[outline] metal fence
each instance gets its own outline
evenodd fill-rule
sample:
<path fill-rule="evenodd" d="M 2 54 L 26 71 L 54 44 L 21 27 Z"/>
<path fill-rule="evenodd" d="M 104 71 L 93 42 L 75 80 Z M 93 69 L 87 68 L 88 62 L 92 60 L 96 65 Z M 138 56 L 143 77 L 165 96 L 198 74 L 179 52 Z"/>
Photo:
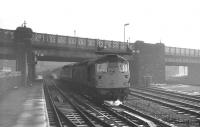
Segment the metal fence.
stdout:
<path fill-rule="evenodd" d="M 196 57 L 200 57 L 200 50 L 194 49 L 181 48 L 173 47 L 165 47 L 165 53 L 166 55 L 181 56 L 185 56 Z"/>

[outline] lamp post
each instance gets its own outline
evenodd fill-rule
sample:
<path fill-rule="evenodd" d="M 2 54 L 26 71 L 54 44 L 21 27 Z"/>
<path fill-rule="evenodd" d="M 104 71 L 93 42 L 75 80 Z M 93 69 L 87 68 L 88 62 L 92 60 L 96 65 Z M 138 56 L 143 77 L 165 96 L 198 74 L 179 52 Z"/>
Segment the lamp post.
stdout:
<path fill-rule="evenodd" d="M 74 38 L 76 35 L 76 30 L 74 30 Z"/>
<path fill-rule="evenodd" d="M 125 27 L 131 24 L 127 23 L 125 24 L 124 25 L 124 43 L 125 41 Z"/>

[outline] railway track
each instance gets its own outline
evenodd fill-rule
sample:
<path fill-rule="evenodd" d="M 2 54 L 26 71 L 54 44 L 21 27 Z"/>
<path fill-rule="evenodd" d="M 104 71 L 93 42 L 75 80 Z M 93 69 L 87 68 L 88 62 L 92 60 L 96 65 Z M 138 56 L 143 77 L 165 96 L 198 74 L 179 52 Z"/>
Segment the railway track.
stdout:
<path fill-rule="evenodd" d="M 103 106 L 98 106 L 93 104 L 89 101 L 80 97 L 80 96 L 75 95 L 71 95 L 71 96 L 76 102 L 80 109 L 90 118 L 94 120 L 99 122 L 102 126 L 119 127 L 137 127 L 142 126 L 147 123 L 145 123 L 138 119 L 134 121 L 134 122 L 126 118 L 121 115 L 106 108 L 101 107 Z M 154 127 L 152 126 L 146 125 L 144 126 L 149 127 Z M 65 96 L 67 94 L 65 93 L 61 93 Z"/>
<path fill-rule="evenodd" d="M 71 101 L 70 100 L 66 100 L 60 96 L 60 94 L 53 85 L 47 85 L 46 88 L 48 92 L 47 94 L 53 99 L 51 99 L 53 102 L 54 106 L 56 109 L 60 114 L 60 116 L 58 116 L 61 122 L 61 126 L 78 127 L 94 127 L 98 125 L 96 123 L 96 125 L 86 116 L 85 115 L 75 104 L 71 103 Z M 51 113 L 51 110 L 50 111 Z"/>
<path fill-rule="evenodd" d="M 55 103 L 56 107 L 62 114 L 68 118 L 68 121 L 70 121 L 76 125 L 73 126 L 79 126 L 83 127 L 88 126 L 102 127 L 106 126 L 111 127 L 137 127 L 141 125 L 136 124 L 131 121 L 125 120 L 120 120 L 119 117 L 109 113 L 105 110 L 101 110 L 93 105 L 89 104 L 86 104 L 86 102 L 81 102 L 79 99 L 77 102 L 77 98 L 73 96 L 74 97 L 70 96 L 70 97 L 56 88 L 56 87 L 52 85 L 53 86 L 49 86 L 49 88 L 52 94 L 50 94 L 57 98 L 57 100 L 61 100 L 62 103 L 58 104 Z M 70 119 L 72 114 L 76 114 L 75 117 L 79 116 L 78 117 L 76 120 L 83 121 L 81 122 L 85 124 L 79 125 L 75 124 L 78 122 L 74 122 L 74 120 Z M 74 113 L 75 111 L 71 108 L 72 106 L 79 110 L 79 112 Z M 67 101 L 69 101 L 71 105 L 67 107 L 66 104 Z M 65 111 L 70 109 L 71 110 L 70 113 Z M 83 120 L 87 118 L 87 122 L 85 121 Z M 82 112 L 82 115 L 80 115 L 80 112 Z M 88 122 L 89 120 L 90 122 L 89 124 Z M 63 106 L 60 106 L 61 105 Z"/>
<path fill-rule="evenodd" d="M 146 124 L 145 127 L 147 126 L 154 127 L 176 127 L 176 126 L 167 122 L 163 121 L 162 120 L 155 117 L 151 116 L 139 111 L 132 108 L 126 105 L 112 106 L 104 104 L 105 105 L 102 105 L 103 108 L 110 112 L 116 112 L 120 114 L 122 116 L 132 121 L 139 122 L 137 123 L 142 122 L 144 124 Z M 91 99 L 86 96 L 86 97 L 89 101 Z M 142 121 L 140 120 L 137 119 L 142 119 Z"/>
<path fill-rule="evenodd" d="M 162 120 L 148 115 L 134 109 L 133 109 L 130 107 L 126 105 L 114 106 L 112 106 L 106 105 L 105 104 L 100 107 L 104 109 L 105 110 L 107 110 L 107 112 L 111 112 L 112 114 L 115 113 L 113 114 L 124 116 L 120 119 L 125 119 L 126 122 L 126 119 L 130 119 L 128 120 L 133 121 L 139 125 L 144 125 L 146 127 L 150 126 L 151 127 L 176 127 L 176 126 L 167 122 L 163 121 Z M 82 96 L 83 96 L 89 100 L 92 100 L 86 96 L 82 94 Z M 89 103 L 91 102 L 86 102 Z"/>
<path fill-rule="evenodd" d="M 61 124 L 65 123 L 70 123 L 70 126 L 79 126 L 83 127 L 92 126 L 102 127 L 106 126 L 111 127 L 175 127 L 175 126 L 162 121 L 161 120 L 158 122 L 151 117 L 151 119 L 143 114 L 143 116 L 140 115 L 135 111 L 129 107 L 124 105 L 122 105 L 119 107 L 112 107 L 104 105 L 97 105 L 93 103 L 87 99 L 85 99 L 79 95 L 68 92 L 63 92 L 58 88 L 54 85 L 49 85 L 48 88 L 47 88 L 49 92 L 54 104 L 57 111 L 59 112 L 60 116 L 62 116 L 60 120 Z"/>
<path fill-rule="evenodd" d="M 132 88 L 132 90 L 134 93 L 143 94 L 143 95 L 151 97 L 157 99 L 168 102 L 172 104 L 174 104 L 178 106 L 187 108 L 196 111 L 194 110 L 199 111 L 200 111 L 200 107 L 199 103 L 194 102 L 190 100 L 191 101 L 186 101 L 186 99 L 178 97 L 177 97 L 170 95 L 165 95 L 162 93 L 155 93 L 149 92 L 145 90 L 133 90 Z"/>
<path fill-rule="evenodd" d="M 148 91 L 152 93 L 156 93 L 169 96 L 178 98 L 189 101 L 193 102 L 200 103 L 200 97 L 198 96 L 183 94 L 171 91 L 167 91 L 159 88 L 151 88 L 153 87 L 146 89 L 140 89 L 143 90 Z"/>
<path fill-rule="evenodd" d="M 160 91 L 156 93 L 155 91 L 147 90 L 131 89 L 131 93 L 130 94 L 136 97 L 144 99 L 161 105 L 172 109 L 180 114 L 186 115 L 190 114 L 190 116 L 196 118 L 196 121 L 199 121 L 200 117 L 200 106 L 196 104 L 198 102 L 194 98 L 184 97 L 186 98 L 187 98 L 187 101 L 181 100 L 180 99 L 180 98 L 185 99 L 179 95 L 180 96 L 173 95 L 169 95 L 166 93 L 160 92 Z M 195 100 L 195 102 L 192 102 L 193 98 Z M 188 101 L 189 99 L 191 101 Z"/>
<path fill-rule="evenodd" d="M 113 110 L 120 113 L 122 115 L 128 118 L 133 121 L 135 120 L 131 118 L 132 116 L 137 117 L 141 119 L 146 122 L 147 125 L 148 123 L 148 126 L 163 127 L 176 127 L 176 126 L 167 122 L 163 121 L 160 119 L 153 117 L 141 112 L 131 108 L 132 107 L 130 107 L 126 105 L 121 105 L 118 107 L 112 107 L 112 111 Z"/>
<path fill-rule="evenodd" d="M 51 97 L 52 96 L 49 96 L 48 92 L 49 92 L 47 88 L 46 87 L 45 81 L 43 87 L 44 88 L 44 92 L 46 103 L 46 105 L 48 116 L 49 125 L 52 127 L 63 127 L 63 125 L 61 121 L 61 116 L 59 115 L 57 110 L 55 106 Z"/>

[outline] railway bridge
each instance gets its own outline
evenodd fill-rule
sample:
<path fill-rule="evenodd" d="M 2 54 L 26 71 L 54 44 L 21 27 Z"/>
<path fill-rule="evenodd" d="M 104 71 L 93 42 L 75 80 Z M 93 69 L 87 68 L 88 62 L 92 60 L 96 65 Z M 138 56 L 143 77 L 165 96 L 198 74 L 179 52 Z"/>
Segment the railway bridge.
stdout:
<path fill-rule="evenodd" d="M 134 43 L 128 43 L 117 41 L 96 39 L 76 37 L 69 36 L 55 35 L 43 33 L 37 33 L 32 31 L 32 29 L 25 26 L 19 27 L 15 30 L 0 29 L 0 59 L 9 59 L 16 60 L 16 70 L 21 72 L 23 79 L 23 84 L 26 84 L 27 82 L 35 79 L 35 67 L 38 61 L 48 61 L 77 62 L 86 59 L 94 58 L 99 56 L 103 54 L 118 54 L 122 55 L 128 59 L 130 63 L 131 77 L 131 84 L 143 86 L 145 77 L 152 77 L 152 81 L 156 83 L 165 83 L 166 81 L 170 81 L 182 83 L 198 84 L 200 81 L 200 68 L 198 67 L 200 64 L 200 50 L 180 48 L 176 47 L 166 47 L 163 43 L 149 44 L 142 41 L 137 41 Z M 176 75 L 173 77 L 168 76 L 170 70 L 169 67 L 179 66 L 185 68 L 187 75 L 183 76 Z"/>

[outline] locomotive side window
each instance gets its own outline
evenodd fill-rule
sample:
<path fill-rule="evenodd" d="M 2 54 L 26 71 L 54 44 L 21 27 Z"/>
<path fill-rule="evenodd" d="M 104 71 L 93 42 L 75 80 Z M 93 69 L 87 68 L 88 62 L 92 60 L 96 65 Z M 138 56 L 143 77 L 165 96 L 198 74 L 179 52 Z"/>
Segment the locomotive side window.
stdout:
<path fill-rule="evenodd" d="M 128 72 L 129 70 L 129 65 L 126 63 L 121 63 L 117 64 L 119 65 L 119 71 L 122 72 Z"/>
<path fill-rule="evenodd" d="M 97 73 L 98 72 L 107 72 L 108 64 L 109 63 L 102 63 L 100 64 L 96 64 Z"/>

